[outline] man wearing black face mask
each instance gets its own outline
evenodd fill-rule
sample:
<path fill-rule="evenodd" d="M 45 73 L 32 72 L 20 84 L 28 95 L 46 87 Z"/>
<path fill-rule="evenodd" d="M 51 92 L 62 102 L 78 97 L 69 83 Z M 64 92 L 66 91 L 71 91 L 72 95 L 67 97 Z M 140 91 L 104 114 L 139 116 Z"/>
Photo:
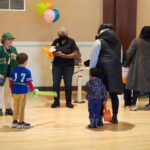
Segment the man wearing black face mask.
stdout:
<path fill-rule="evenodd" d="M 53 90 L 57 92 L 58 93 L 58 97 L 54 99 L 54 103 L 50 106 L 53 108 L 61 107 L 60 106 L 60 88 L 61 78 L 63 77 L 65 85 L 65 91 L 66 103 L 66 107 L 71 108 L 73 108 L 73 105 L 71 101 L 72 93 L 72 78 L 74 70 L 74 58 L 76 58 L 78 54 L 78 49 L 74 40 L 68 37 L 68 34 L 65 28 L 63 27 L 61 27 L 58 31 L 58 38 L 53 41 L 52 46 L 57 50 L 52 54 L 54 54 L 54 58 L 52 70 L 53 78 Z"/>

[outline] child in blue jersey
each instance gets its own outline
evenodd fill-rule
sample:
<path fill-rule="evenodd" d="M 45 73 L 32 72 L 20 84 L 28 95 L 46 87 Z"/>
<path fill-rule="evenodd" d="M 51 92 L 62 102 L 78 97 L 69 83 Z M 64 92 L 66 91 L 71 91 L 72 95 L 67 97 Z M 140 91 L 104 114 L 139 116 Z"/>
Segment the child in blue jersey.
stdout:
<path fill-rule="evenodd" d="M 103 101 L 106 100 L 107 96 L 106 88 L 100 77 L 100 75 L 98 69 L 94 68 L 91 68 L 90 71 L 90 80 L 87 82 L 86 87 L 87 93 L 88 105 L 89 117 L 90 121 L 90 125 L 87 127 L 92 128 L 96 128 L 100 126 L 102 126 L 102 120 L 101 116 L 103 111 Z"/>
<path fill-rule="evenodd" d="M 24 67 L 27 65 L 28 57 L 28 55 L 24 53 L 20 53 L 17 57 L 16 60 L 18 64 L 18 68 L 17 66 L 11 73 L 10 78 L 10 85 L 12 92 L 14 100 L 14 110 L 13 117 L 12 128 L 29 128 L 31 124 L 24 122 L 24 114 L 26 99 L 28 91 L 28 87 L 33 93 L 34 89 L 34 88 L 32 84 L 32 79 L 30 70 Z"/>

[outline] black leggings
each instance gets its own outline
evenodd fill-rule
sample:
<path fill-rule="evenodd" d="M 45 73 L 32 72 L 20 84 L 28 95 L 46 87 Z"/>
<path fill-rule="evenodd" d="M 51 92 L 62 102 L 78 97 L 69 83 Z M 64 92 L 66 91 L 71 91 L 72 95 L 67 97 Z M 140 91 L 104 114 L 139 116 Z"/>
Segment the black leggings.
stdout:
<path fill-rule="evenodd" d="M 112 107 L 113 115 L 117 115 L 118 114 L 119 104 L 119 100 L 117 94 L 118 93 L 113 92 L 109 92 L 110 97 L 111 99 Z"/>
<path fill-rule="evenodd" d="M 133 91 L 133 98 L 131 103 L 132 105 L 136 105 L 138 96 L 140 95 L 140 92 L 138 91 Z"/>
<path fill-rule="evenodd" d="M 124 98 L 124 106 L 126 107 L 127 106 L 131 106 L 132 96 L 132 91 L 125 88 L 126 85 L 124 83 L 124 88 L 123 92 Z"/>

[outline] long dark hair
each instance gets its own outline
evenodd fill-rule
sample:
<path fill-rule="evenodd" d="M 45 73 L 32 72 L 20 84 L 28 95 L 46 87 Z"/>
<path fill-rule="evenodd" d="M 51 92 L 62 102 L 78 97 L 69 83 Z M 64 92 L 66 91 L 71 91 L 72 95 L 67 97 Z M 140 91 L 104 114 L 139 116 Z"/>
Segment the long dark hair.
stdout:
<path fill-rule="evenodd" d="M 139 37 L 140 38 L 147 40 L 150 39 L 150 26 L 144 26 L 141 30 Z"/>
<path fill-rule="evenodd" d="M 97 33 L 99 34 L 102 29 L 112 29 L 113 31 L 113 25 L 109 23 L 105 23 L 107 24 L 101 24 L 99 28 Z"/>
<path fill-rule="evenodd" d="M 99 39 L 100 33 L 101 30 L 105 29 L 109 29 L 113 30 L 114 28 L 112 24 L 110 23 L 103 23 L 105 24 L 101 24 L 98 29 L 97 34 L 95 37 L 95 39 Z"/>

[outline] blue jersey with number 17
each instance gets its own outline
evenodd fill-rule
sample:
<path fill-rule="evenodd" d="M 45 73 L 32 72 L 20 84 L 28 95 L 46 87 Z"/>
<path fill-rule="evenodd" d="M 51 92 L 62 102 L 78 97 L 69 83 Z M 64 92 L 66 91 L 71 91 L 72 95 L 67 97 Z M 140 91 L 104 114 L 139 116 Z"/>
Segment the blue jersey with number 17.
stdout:
<path fill-rule="evenodd" d="M 16 68 L 11 72 L 10 77 L 10 81 L 14 82 L 13 83 L 12 88 L 12 93 L 15 94 L 24 94 L 28 93 L 28 85 L 25 83 L 33 81 L 32 80 L 31 74 L 30 70 L 24 67 L 20 67 L 20 66 Z"/>

